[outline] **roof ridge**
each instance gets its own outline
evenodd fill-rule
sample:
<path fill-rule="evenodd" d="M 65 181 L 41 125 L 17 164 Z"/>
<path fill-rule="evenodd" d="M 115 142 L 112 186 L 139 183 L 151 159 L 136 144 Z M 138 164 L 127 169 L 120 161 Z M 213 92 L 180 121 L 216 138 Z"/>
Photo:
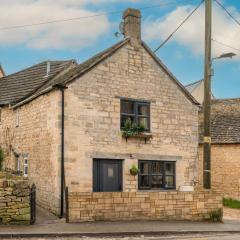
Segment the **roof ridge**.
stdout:
<path fill-rule="evenodd" d="M 185 85 L 185 87 L 188 87 L 193 85 L 202 81 L 204 81 L 204 79 L 200 79 L 200 80 L 193 82 L 189 84 Z"/>
<path fill-rule="evenodd" d="M 38 90 L 46 84 L 53 79 L 59 74 L 63 71 L 70 67 L 72 63 L 77 62 L 72 60 L 71 61 L 69 60 L 70 61 L 66 61 L 64 62 L 69 62 L 68 65 L 65 66 L 64 69 L 61 69 L 56 72 L 56 73 L 51 76 L 46 77 L 46 81 L 39 86 L 38 86 L 34 89 L 27 95 L 20 99 L 18 99 L 18 102 L 20 102 L 25 99 L 26 99 L 37 92 Z"/>
<path fill-rule="evenodd" d="M 238 100 L 240 101 L 240 97 L 235 97 L 237 98 L 218 98 L 211 100 L 215 102 L 225 101 Z"/>

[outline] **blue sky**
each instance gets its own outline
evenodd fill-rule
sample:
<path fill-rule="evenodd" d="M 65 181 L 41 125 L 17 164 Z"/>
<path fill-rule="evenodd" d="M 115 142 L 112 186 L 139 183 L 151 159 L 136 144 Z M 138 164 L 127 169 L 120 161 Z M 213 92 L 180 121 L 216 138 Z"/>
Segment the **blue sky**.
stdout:
<path fill-rule="evenodd" d="M 68 22 L 10 30 L 0 31 L 0 61 L 7 74 L 17 71 L 29 66 L 48 59 L 75 59 L 80 62 L 122 39 L 122 35 L 117 38 L 113 35 L 118 29 L 118 24 L 122 21 L 120 13 Z M 2 13 L 0 17 L 0 28 L 5 27 L 81 16 L 87 16 L 105 12 L 120 11 L 128 7 L 139 8 L 144 8 L 148 6 L 156 6 L 142 10 L 142 38 L 153 50 L 159 45 L 200 1 L 196 0 L 116 0 L 61 0 L 57 1 L 47 0 L 12 0 L 11 7 L 8 0 L 1 0 Z M 203 77 L 203 68 L 204 10 L 203 5 L 199 10 L 177 33 L 166 45 L 159 50 L 157 54 L 178 79 L 184 84 L 199 80 Z M 212 89 L 215 96 L 219 98 L 229 98 L 240 97 L 240 52 L 213 42 L 213 56 L 217 56 L 223 53 L 233 52 L 239 55 L 234 58 L 214 61 L 214 72 Z M 227 16 L 217 5 L 213 2 L 213 38 L 232 46 L 240 49 L 240 27 Z M 222 0 L 222 2 L 236 18 L 240 20 L 240 1 L 234 0 Z"/>

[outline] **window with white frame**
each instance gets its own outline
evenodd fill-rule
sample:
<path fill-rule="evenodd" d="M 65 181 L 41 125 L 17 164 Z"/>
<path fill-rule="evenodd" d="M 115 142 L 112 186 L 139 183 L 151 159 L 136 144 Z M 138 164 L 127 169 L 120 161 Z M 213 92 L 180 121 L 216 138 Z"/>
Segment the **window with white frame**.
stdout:
<path fill-rule="evenodd" d="M 17 156 L 15 158 L 15 170 L 18 174 L 20 171 L 20 158 L 21 157 Z"/>
<path fill-rule="evenodd" d="M 16 112 L 16 122 L 15 126 L 18 127 L 19 127 L 19 109 L 17 109 Z"/>
<path fill-rule="evenodd" d="M 24 158 L 23 165 L 23 174 L 26 178 L 28 175 L 28 158 Z"/>

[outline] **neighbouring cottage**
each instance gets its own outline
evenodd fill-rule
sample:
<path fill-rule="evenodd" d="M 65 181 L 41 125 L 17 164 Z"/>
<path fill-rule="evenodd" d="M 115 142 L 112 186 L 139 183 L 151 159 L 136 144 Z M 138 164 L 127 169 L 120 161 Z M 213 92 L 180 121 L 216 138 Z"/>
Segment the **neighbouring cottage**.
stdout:
<path fill-rule="evenodd" d="M 211 154 L 212 152 L 212 184 L 213 188 L 220 190 L 225 197 L 240 200 L 240 120 L 240 98 L 233 99 L 218 99 L 212 100 L 211 125 L 212 147 Z M 202 146 L 203 118 L 203 114 L 201 111 L 200 118 L 200 155 L 202 160 Z"/>
<path fill-rule="evenodd" d="M 207 217 L 210 212 L 222 207 L 221 195 L 216 191 L 207 191 L 195 185 L 199 180 L 198 149 L 198 116 L 199 104 L 179 82 L 141 39 L 141 16 L 139 10 L 127 9 L 123 15 L 123 25 L 124 39 L 79 65 L 71 61 L 58 62 L 55 73 L 52 73 L 52 62 L 40 64 L 43 69 L 47 69 L 47 74 L 42 71 L 34 71 L 34 66 L 26 69 L 24 75 L 18 73 L 4 77 L 0 89 L 2 112 L 0 131 L 3 135 L 2 144 L 8 152 L 7 165 L 13 168 L 15 159 L 15 168 L 28 175 L 29 179 L 36 184 L 38 204 L 61 216 L 64 211 L 64 189 L 68 187 L 69 221 L 73 222 L 94 220 L 177 219 L 199 220 Z M 29 91 L 25 95 L 24 88 L 29 85 Z M 20 81 L 22 76 L 24 84 Z"/>
<path fill-rule="evenodd" d="M 211 113 L 211 119 L 212 155 L 212 187 L 221 191 L 225 197 L 240 200 L 240 120 L 240 98 L 226 99 L 217 99 L 212 96 Z M 186 88 L 202 105 L 204 94 L 204 81 L 200 80 L 186 86 Z M 201 109 L 199 116 L 199 127 L 200 147 L 199 145 L 200 153 L 200 165 L 202 165 L 203 151 L 202 147 L 203 127 L 203 112 Z"/>

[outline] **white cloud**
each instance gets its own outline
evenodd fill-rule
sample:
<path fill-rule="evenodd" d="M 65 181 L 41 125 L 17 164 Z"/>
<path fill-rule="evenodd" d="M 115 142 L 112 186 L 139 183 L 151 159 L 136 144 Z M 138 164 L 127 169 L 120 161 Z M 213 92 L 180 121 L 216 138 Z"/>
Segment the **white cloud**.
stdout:
<path fill-rule="evenodd" d="M 143 37 L 148 41 L 159 41 L 159 43 L 165 39 L 194 8 L 193 6 L 190 5 L 186 6 L 182 6 L 177 8 L 163 18 L 153 19 L 149 17 L 144 24 Z M 204 7 L 201 7 L 178 31 L 171 40 L 176 42 L 190 49 L 194 55 L 202 55 L 204 51 Z M 236 48 L 240 48 L 240 27 L 235 23 L 218 7 L 215 4 L 213 7 L 213 27 L 212 34 L 213 38 Z M 220 54 L 227 52 L 234 52 L 234 50 L 228 48 L 220 45 L 216 43 L 212 43 L 212 50 L 213 56 L 217 56 Z M 231 6 L 229 9 L 233 13 L 236 18 L 240 19 L 240 15 L 235 8 Z"/>
<path fill-rule="evenodd" d="M 72 48 L 82 48 L 93 44 L 100 37 L 107 33 L 110 29 L 110 23 L 107 18 L 107 16 L 99 16 L 101 17 L 84 19 L 75 21 L 56 24 L 43 25 L 35 27 L 30 27 L 4 31 L 0 31 L 0 45 L 11 45 L 22 44 L 30 48 L 39 49 L 49 49 Z M 61 0 L 57 1 L 49 0 L 42 0 L 38 1 L 32 0 L 12 0 L 10 6 L 9 1 L 1 0 L 1 6 L 0 23 L 2 23 L 0 27 L 11 26 L 49 21 L 50 20 L 72 18 L 97 14 L 101 12 L 89 11 L 84 5 L 88 2 L 102 2 L 105 0 L 90 0 L 88 1 L 84 0 L 80 1 L 74 0 Z"/>

